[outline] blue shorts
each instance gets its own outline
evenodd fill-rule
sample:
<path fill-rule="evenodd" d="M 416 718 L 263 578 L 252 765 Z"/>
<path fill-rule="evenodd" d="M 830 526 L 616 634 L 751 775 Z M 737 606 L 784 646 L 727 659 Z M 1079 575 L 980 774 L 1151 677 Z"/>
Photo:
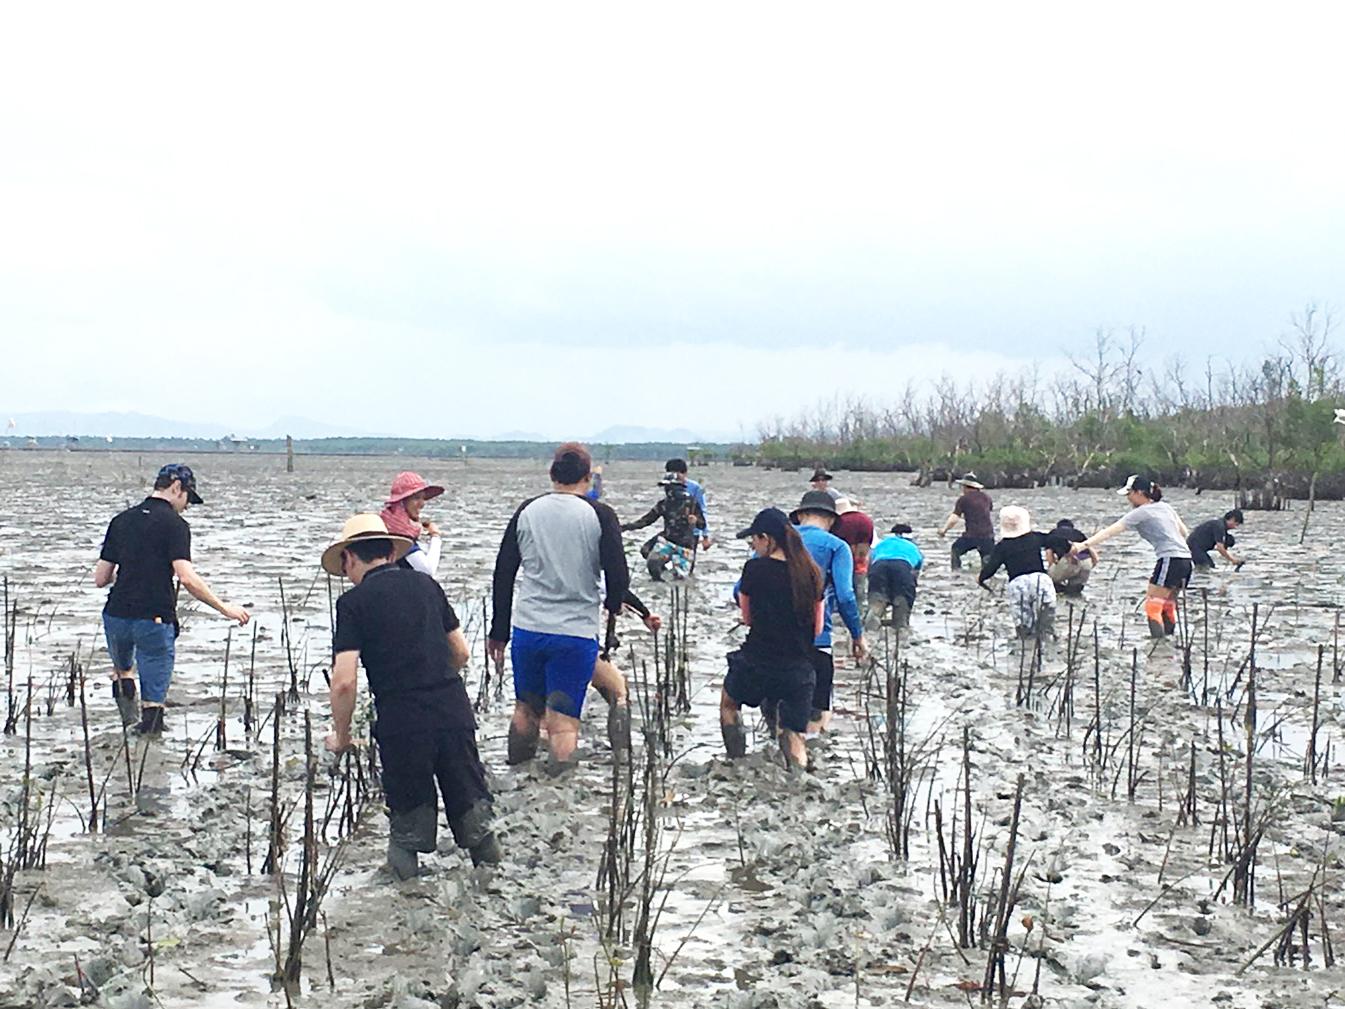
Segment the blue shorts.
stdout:
<path fill-rule="evenodd" d="M 546 709 L 575 718 L 580 716 L 587 689 L 591 681 L 599 649 L 597 638 L 541 633 L 514 628 L 511 651 L 516 699 L 540 715 Z"/>
<path fill-rule="evenodd" d="M 152 620 L 116 617 L 104 613 L 103 618 L 106 644 L 114 669 L 121 672 L 137 670 L 142 701 L 154 704 L 163 704 L 170 684 L 175 658 L 175 627 L 173 623 Z"/>

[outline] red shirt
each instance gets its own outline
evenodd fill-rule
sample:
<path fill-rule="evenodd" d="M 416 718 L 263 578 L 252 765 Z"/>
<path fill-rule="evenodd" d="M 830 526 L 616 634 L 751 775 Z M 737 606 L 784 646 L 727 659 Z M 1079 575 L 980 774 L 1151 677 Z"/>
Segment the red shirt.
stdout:
<path fill-rule="evenodd" d="M 864 513 L 857 511 L 852 511 L 838 517 L 830 532 L 851 546 L 853 552 L 858 545 L 870 546 L 873 540 L 875 529 L 872 519 Z M 867 557 L 861 559 L 856 551 L 855 558 L 855 574 L 866 574 L 868 569 Z"/>

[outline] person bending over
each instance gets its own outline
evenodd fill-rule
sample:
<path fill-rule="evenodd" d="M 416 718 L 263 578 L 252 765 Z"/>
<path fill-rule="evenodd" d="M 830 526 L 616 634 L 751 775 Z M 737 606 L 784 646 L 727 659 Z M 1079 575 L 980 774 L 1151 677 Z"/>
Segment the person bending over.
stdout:
<path fill-rule="evenodd" d="M 1057 534 L 1032 531 L 1030 514 L 1024 507 L 1008 506 L 1000 511 L 1001 539 L 995 546 L 978 576 L 978 584 L 988 589 L 987 581 L 1003 566 L 1008 576 L 1007 596 L 1019 640 L 1034 638 L 1040 641 L 1053 634 L 1056 597 L 1053 582 L 1047 573 L 1043 560 L 1043 550 L 1066 555 L 1070 550 L 1070 542 Z"/>
<path fill-rule="evenodd" d="M 954 571 L 962 568 L 962 556 L 975 549 L 984 564 L 995 544 L 992 516 L 993 502 L 973 473 L 968 473 L 957 482 L 963 490 L 955 503 L 952 511 L 938 532 L 941 539 L 959 521 L 964 522 L 964 532 L 953 543 L 951 549 L 951 566 Z"/>
<path fill-rule="evenodd" d="M 1186 540 L 1194 568 L 1211 570 L 1216 566 L 1211 551 L 1217 552 L 1223 559 L 1237 568 L 1244 562 L 1230 552 L 1235 541 L 1231 532 L 1240 528 L 1245 520 L 1241 509 L 1232 509 L 1221 518 L 1210 519 L 1197 525 L 1190 533 Z"/>

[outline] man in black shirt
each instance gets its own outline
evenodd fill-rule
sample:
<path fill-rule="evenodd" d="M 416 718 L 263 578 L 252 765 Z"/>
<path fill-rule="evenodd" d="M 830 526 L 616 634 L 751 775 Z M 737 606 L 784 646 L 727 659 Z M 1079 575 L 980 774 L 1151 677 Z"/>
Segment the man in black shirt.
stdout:
<path fill-rule="evenodd" d="M 173 670 L 177 629 L 175 576 L 191 595 L 242 626 L 251 618 L 245 609 L 222 602 L 193 568 L 191 557 L 191 533 L 182 515 L 189 505 L 202 503 L 191 468 L 173 463 L 159 470 L 152 494 L 138 505 L 115 516 L 108 528 L 94 572 L 94 584 L 100 588 L 111 586 L 103 616 L 106 643 L 114 669 L 112 691 L 124 724 L 132 724 L 137 718 L 135 669 L 139 675 L 141 704 L 139 731 L 146 734 L 160 734 L 164 726 L 164 705 Z"/>
<path fill-rule="evenodd" d="M 377 719 L 372 734 L 378 743 L 389 822 L 388 867 L 395 878 L 403 880 L 418 874 L 418 854 L 436 851 L 438 817 L 436 782 L 456 844 L 469 851 L 474 864 L 497 863 L 502 855 L 491 827 L 491 797 L 476 747 L 474 715 L 459 671 L 468 662 L 468 648 L 457 617 L 438 583 L 429 576 L 395 563 L 410 549 L 410 539 L 390 536 L 377 515 L 357 515 L 346 523 L 339 538 L 323 553 L 322 566 L 328 573 L 346 576 L 355 585 L 337 600 L 331 692 L 333 730 L 325 742 L 328 750 L 339 754 L 351 745 L 350 724 L 355 705 L 359 664 L 363 664 L 375 702 Z"/>
<path fill-rule="evenodd" d="M 1232 554 L 1228 548 L 1234 543 L 1230 532 L 1242 526 L 1244 518 L 1241 509 L 1233 509 L 1226 513 L 1222 519 L 1211 519 L 1197 525 L 1190 533 L 1186 541 L 1191 553 L 1193 565 L 1198 568 L 1213 569 L 1216 565 L 1209 552 L 1216 551 L 1229 563 L 1240 566 L 1243 562 Z"/>

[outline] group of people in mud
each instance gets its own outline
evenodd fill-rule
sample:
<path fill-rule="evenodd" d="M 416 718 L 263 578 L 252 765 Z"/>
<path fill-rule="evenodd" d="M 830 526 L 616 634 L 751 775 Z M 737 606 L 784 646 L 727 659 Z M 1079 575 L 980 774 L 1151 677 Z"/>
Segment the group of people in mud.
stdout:
<path fill-rule="evenodd" d="M 486 775 L 476 744 L 474 714 L 461 673 L 470 656 L 460 621 L 436 578 L 443 538 L 422 509 L 445 489 L 406 471 L 395 478 L 380 512 L 355 514 L 321 555 L 321 568 L 352 583 L 336 602 L 330 689 L 332 724 L 326 749 L 338 754 L 351 746 L 359 667 L 364 667 L 377 715 L 371 732 L 379 752 L 389 823 L 387 870 L 397 880 L 418 874 L 418 855 L 436 850 L 440 799 L 455 842 L 478 864 L 500 862 Z M 667 460 L 659 499 L 642 517 L 623 524 L 602 498 L 601 477 L 584 445 L 565 443 L 549 464 L 550 490 L 522 502 L 504 529 L 494 567 L 487 653 L 501 677 L 509 653 L 516 701 L 508 729 L 507 762 L 517 765 L 537 757 L 545 736 L 547 775 L 564 775 L 579 759 L 580 719 L 590 685 L 607 700 L 610 745 L 618 752 L 630 746 L 630 709 L 626 680 L 611 660 L 618 616 L 630 612 L 655 632 L 661 620 L 633 593 L 622 533 L 662 525 L 639 550 L 653 579 L 690 577 L 699 552 L 713 547 L 705 495 L 682 459 Z M 742 707 L 758 707 L 792 768 L 807 765 L 806 740 L 829 729 L 834 686 L 833 616 L 849 633 L 851 656 L 862 663 L 869 649 L 866 631 L 908 628 L 925 559 L 910 524 L 897 521 L 880 536 L 859 502 L 831 487 L 832 475 L 819 468 L 795 509 L 765 508 L 736 536 L 752 548 L 733 593 L 747 637 L 727 656 L 719 707 L 726 754 L 737 759 L 748 751 Z M 1122 490 L 1132 508 L 1115 523 L 1088 537 L 1063 518 L 1048 532 L 1035 531 L 1026 508 L 1001 508 L 996 539 L 992 499 L 970 473 L 938 536 L 964 524 L 950 551 L 954 570 L 974 550 L 981 558 L 978 584 L 987 587 L 1002 567 L 1008 576 L 1007 601 L 1021 638 L 1051 634 L 1057 592 L 1081 592 L 1105 542 L 1131 528 L 1156 552 L 1143 608 L 1155 638 L 1174 632 L 1177 598 L 1196 566 L 1213 566 L 1212 552 L 1239 566 L 1230 548 L 1244 517 L 1236 509 L 1189 530 L 1150 479 L 1133 475 Z M 161 734 L 178 633 L 175 582 L 223 616 L 245 625 L 251 614 L 217 597 L 192 566 L 190 530 L 182 513 L 201 500 L 191 468 L 175 463 L 159 470 L 151 495 L 110 521 L 94 574 L 95 585 L 109 588 L 103 626 L 113 670 L 112 695 L 125 724 L 148 736 Z"/>

